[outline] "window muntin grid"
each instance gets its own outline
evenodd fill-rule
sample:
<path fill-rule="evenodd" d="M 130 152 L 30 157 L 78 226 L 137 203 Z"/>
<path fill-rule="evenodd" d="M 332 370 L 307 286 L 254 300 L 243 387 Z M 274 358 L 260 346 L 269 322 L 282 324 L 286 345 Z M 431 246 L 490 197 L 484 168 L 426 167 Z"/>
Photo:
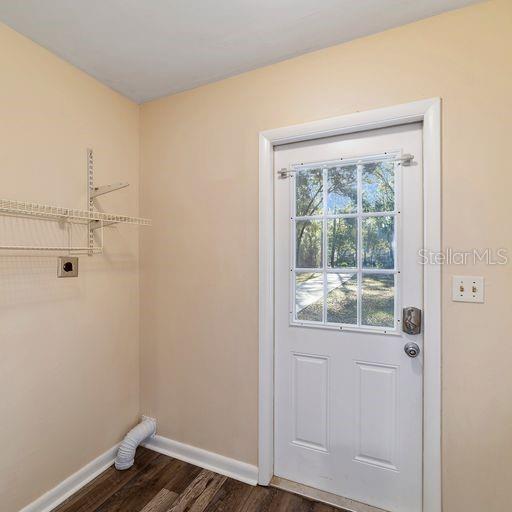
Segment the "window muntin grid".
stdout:
<path fill-rule="evenodd" d="M 373 330 L 386 333 L 397 331 L 399 276 L 397 235 L 399 231 L 399 166 L 396 160 L 397 154 L 384 154 L 349 160 L 325 162 L 294 166 L 292 181 L 291 229 L 292 241 L 291 289 L 291 324 L 342 329 Z"/>

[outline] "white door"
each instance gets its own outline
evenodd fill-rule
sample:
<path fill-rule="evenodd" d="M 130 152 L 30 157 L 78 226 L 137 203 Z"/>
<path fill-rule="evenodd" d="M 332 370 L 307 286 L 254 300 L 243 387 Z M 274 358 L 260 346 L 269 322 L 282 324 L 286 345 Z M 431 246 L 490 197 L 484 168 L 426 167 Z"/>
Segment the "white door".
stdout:
<path fill-rule="evenodd" d="M 290 480 L 394 512 L 417 512 L 422 510 L 422 351 L 416 358 L 405 354 L 404 345 L 412 341 L 422 348 L 422 336 L 403 333 L 402 308 L 412 306 L 422 309 L 422 267 L 417 256 L 423 242 L 422 153 L 422 127 L 421 123 L 275 147 L 275 305 L 275 475 Z M 405 154 L 415 155 L 411 165 L 403 164 Z M 281 169 L 292 170 L 287 177 L 278 176 Z"/>

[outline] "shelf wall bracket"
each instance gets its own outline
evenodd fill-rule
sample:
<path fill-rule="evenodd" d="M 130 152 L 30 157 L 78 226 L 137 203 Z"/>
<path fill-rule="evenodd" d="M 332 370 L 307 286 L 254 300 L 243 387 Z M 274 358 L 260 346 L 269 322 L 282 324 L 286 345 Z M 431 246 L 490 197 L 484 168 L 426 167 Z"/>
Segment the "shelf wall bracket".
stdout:
<path fill-rule="evenodd" d="M 125 188 L 129 186 L 129 183 L 125 182 L 116 183 L 99 187 L 93 187 L 90 193 L 90 197 L 93 198 Z"/>
<path fill-rule="evenodd" d="M 115 221 L 105 222 L 98 220 L 94 220 L 90 222 L 90 224 L 89 229 L 93 231 L 98 230 L 96 229 L 101 229 L 110 225 L 118 224 Z"/>

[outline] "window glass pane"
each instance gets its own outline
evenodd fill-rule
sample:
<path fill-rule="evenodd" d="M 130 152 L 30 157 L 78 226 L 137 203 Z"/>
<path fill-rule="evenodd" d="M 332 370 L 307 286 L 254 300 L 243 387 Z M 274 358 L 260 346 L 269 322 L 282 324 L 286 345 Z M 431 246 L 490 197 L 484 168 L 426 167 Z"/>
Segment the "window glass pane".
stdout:
<path fill-rule="evenodd" d="M 395 162 L 378 161 L 343 166 L 338 162 L 300 170 L 295 173 L 295 212 L 291 214 L 295 238 L 294 271 L 290 276 L 295 280 L 294 321 L 325 324 L 379 327 L 385 329 L 395 328 L 396 219 L 395 190 Z"/>
<path fill-rule="evenodd" d="M 323 318 L 323 273 L 306 273 L 298 272 L 295 277 L 296 281 L 295 292 L 295 305 L 296 317 L 298 320 L 311 321 L 316 321 L 321 322 Z"/>
<path fill-rule="evenodd" d="M 362 281 L 362 302 L 361 306 L 362 312 L 362 324 L 368 326 L 387 327 L 394 328 L 394 300 L 395 296 L 394 275 L 390 274 L 363 274 Z"/>
<path fill-rule="evenodd" d="M 328 188 L 327 209 L 329 214 L 355 213 L 357 209 L 357 165 L 351 166 L 330 168 L 327 175 L 328 183 Z"/>
<path fill-rule="evenodd" d="M 371 162 L 363 165 L 362 176 L 362 206 L 364 212 L 379 212 L 394 211 L 394 204 L 395 200 L 394 193 L 394 163 L 390 162 Z"/>
<path fill-rule="evenodd" d="M 308 169 L 296 172 L 296 216 L 303 216 L 322 215 L 323 211 L 323 173 L 322 169 Z"/>
<path fill-rule="evenodd" d="M 322 267 L 322 228 L 323 222 L 315 220 L 296 221 L 296 267 L 301 268 L 318 268 Z"/>
<path fill-rule="evenodd" d="M 353 324 L 357 324 L 357 273 L 343 274 L 337 274 L 329 273 L 327 276 L 327 322 L 336 323 Z"/>
<path fill-rule="evenodd" d="M 334 268 L 350 267 L 352 268 L 357 267 L 357 218 L 338 218 L 336 219 L 331 219 L 327 221 L 328 238 L 327 259 L 327 267 Z"/>
<path fill-rule="evenodd" d="M 393 269 L 395 264 L 394 245 L 394 231 L 395 218 L 392 216 L 381 216 L 377 217 L 367 217 L 362 220 L 362 268 Z"/>

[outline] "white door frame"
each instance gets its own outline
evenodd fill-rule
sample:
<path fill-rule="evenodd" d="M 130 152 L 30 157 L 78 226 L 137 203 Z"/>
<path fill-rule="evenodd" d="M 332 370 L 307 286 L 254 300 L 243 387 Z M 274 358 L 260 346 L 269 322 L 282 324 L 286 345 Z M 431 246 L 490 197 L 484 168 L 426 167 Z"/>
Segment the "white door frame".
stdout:
<path fill-rule="evenodd" d="M 274 180 L 273 147 L 282 144 L 310 140 L 415 122 L 423 122 L 424 249 L 436 252 L 441 251 L 441 101 L 439 97 L 391 107 L 356 113 L 328 119 L 261 132 L 259 140 L 259 465 L 258 483 L 268 485 L 273 475 L 274 459 L 274 224 Z M 424 265 L 424 344 L 423 455 L 423 512 L 442 512 L 441 468 L 441 267 L 437 265 Z"/>

